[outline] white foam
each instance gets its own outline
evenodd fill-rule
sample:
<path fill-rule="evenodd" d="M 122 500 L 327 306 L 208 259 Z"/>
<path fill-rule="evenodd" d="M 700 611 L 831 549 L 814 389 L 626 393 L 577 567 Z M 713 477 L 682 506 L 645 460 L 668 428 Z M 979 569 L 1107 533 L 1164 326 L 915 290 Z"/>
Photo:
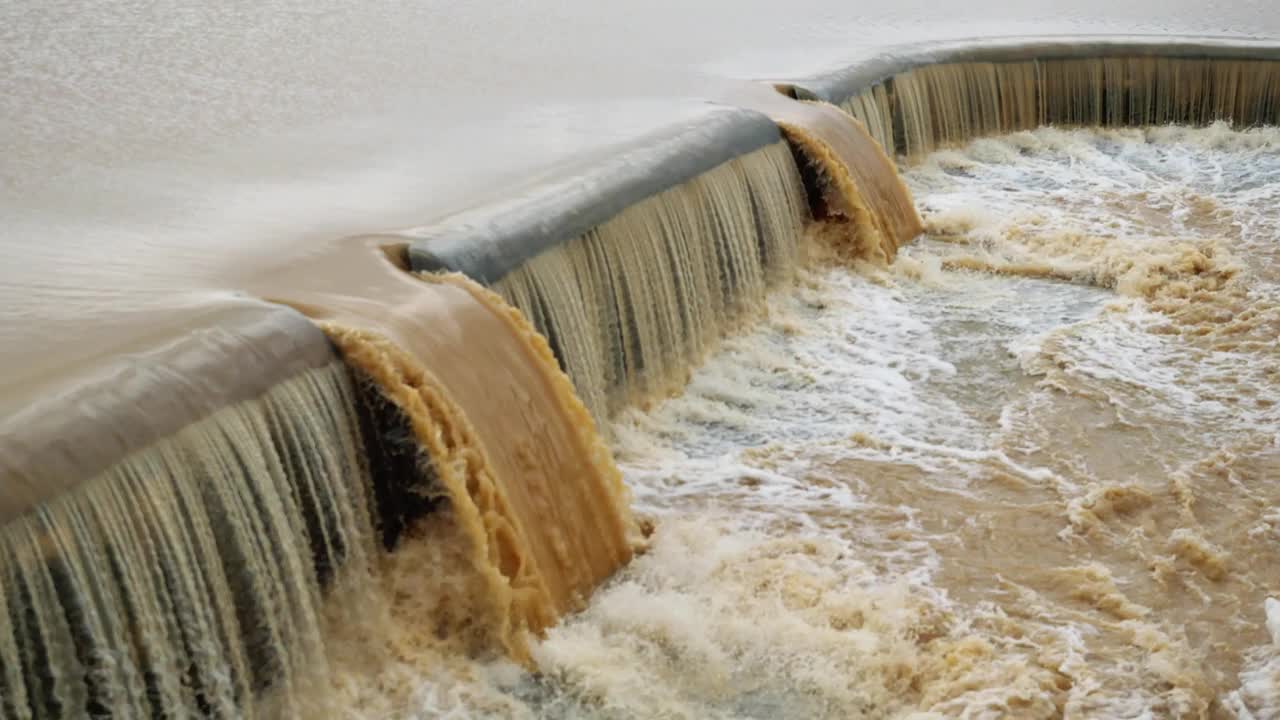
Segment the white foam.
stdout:
<path fill-rule="evenodd" d="M 1236 714 L 1237 720 L 1273 720 L 1280 717 L 1280 600 L 1268 597 L 1264 602 L 1265 625 L 1271 637 L 1271 644 L 1257 647 L 1248 651 L 1246 664 L 1239 677 L 1240 687 L 1229 694 L 1225 699 L 1224 705 Z"/>

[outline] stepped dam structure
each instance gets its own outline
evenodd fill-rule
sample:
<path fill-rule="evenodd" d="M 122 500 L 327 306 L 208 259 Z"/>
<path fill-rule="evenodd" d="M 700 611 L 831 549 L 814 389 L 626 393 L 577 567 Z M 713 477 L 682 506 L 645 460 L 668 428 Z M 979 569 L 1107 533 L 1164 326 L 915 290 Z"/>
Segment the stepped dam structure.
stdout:
<path fill-rule="evenodd" d="M 0 717 L 1280 717 L 1280 600 L 1276 472 L 1280 472 L 1280 251 L 1270 205 L 1280 149 L 1280 45 L 1218 38 L 1055 36 L 883 47 L 836 71 L 728 83 L 657 121 L 416 227 L 354 222 L 331 234 L 312 229 L 271 246 L 212 237 L 169 243 L 159 236 L 41 247 L 5 243 L 6 254 L 32 263 L 4 271 L 0 408 Z M 14 180 L 15 198 L 54 202 Z"/>
<path fill-rule="evenodd" d="M 228 309 L 190 318 L 210 324 L 92 369 L 90 380 L 42 396 L 6 420 L 5 445 L 5 655 L 5 703 L 14 716 L 214 714 L 317 712 L 323 706 L 322 629 L 326 594 L 369 581 L 375 554 L 396 545 L 414 521 L 451 526 L 414 541 L 451 547 L 457 564 L 419 569 L 428 574 L 457 573 L 420 602 L 438 629 L 461 647 L 527 657 L 526 640 L 581 603 L 641 543 L 624 488 L 588 408 L 603 420 L 626 401 L 673 391 L 680 377 L 773 286 L 794 273 L 810 206 L 796 158 L 778 126 L 762 113 L 728 108 L 711 112 L 696 126 L 653 138 L 585 184 L 600 190 L 579 198 L 559 188 L 491 213 L 495 224 L 468 231 L 442 229 L 440 240 L 408 233 L 355 238 L 269 273 L 235 278 L 244 291 L 274 304 L 236 299 Z M 879 161 L 876 194 L 860 194 L 839 158 L 828 151 L 805 161 L 839 179 L 828 203 L 845 203 L 877 221 L 875 242 L 896 244 L 915 234 L 914 213 L 887 159 Z M 843 144 L 875 146 L 852 120 L 832 109 Z M 504 292 L 516 306 L 462 276 L 459 270 Z"/>

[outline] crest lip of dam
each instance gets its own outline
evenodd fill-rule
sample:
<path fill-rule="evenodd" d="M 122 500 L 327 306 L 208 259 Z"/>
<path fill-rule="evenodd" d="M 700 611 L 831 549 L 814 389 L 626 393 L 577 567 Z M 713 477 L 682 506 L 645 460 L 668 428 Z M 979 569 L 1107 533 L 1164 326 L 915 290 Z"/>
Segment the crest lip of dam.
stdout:
<path fill-rule="evenodd" d="M 733 93 L 728 93 L 720 106 L 708 103 L 703 111 L 642 136 L 587 163 L 563 170 L 506 202 L 483 205 L 424 228 L 379 235 L 409 244 L 410 269 L 463 269 L 489 282 L 498 279 L 521 261 L 617 213 L 622 208 L 727 159 L 778 139 L 778 128 L 762 114 L 733 105 Z M 74 397 L 78 386 L 110 383 L 100 371 L 110 361 L 144 374 L 158 356 L 148 351 L 188 334 L 205 332 L 215 324 L 216 306 L 247 306 L 236 313 L 249 325 L 269 324 L 283 312 L 236 293 L 245 274 L 261 272 L 261 267 L 242 267 L 230 256 L 224 266 L 194 284 L 196 293 L 212 290 L 211 297 L 167 291 L 136 306 L 94 307 L 97 329 L 69 314 L 38 334 L 56 357 L 53 362 L 32 366 L 30 348 L 0 350 L 0 366 L 4 380 L 4 427 L 23 430 L 15 438 L 45 424 L 22 421 L 42 398 Z M 939 62 L 1024 60 L 1034 57 L 1088 57 L 1096 54 L 1280 60 L 1280 42 L 1206 37 L 1052 35 L 920 43 L 877 50 L 837 71 L 776 84 L 798 95 L 833 101 L 903 70 Z M 28 296 L 7 304 L 18 327 L 45 320 Z M 130 276 L 84 266 L 74 271 L 88 282 L 128 283 Z M 302 249 L 285 244 L 271 261 L 286 264 L 301 250 L 310 255 L 327 252 L 325 241 Z M 358 234 L 326 243 L 331 247 L 371 237 Z M 226 390 L 224 404 L 242 398 L 240 393 Z M 88 349 L 67 343 L 69 338 L 83 338 Z M 174 268 L 171 273 L 176 281 L 190 270 Z M 121 394 L 121 408 L 132 406 Z M 101 417 L 125 417 L 107 411 Z"/>
<path fill-rule="evenodd" d="M 657 129 L 581 172 L 541 184 L 507 201 L 453 216 L 434 226 L 392 233 L 407 242 L 410 269 L 429 273 L 442 270 L 460 271 L 487 285 L 498 281 L 520 264 L 556 244 L 581 235 L 638 202 L 680 184 L 727 161 L 780 140 L 780 130 L 767 116 L 745 108 L 712 105 L 698 120 Z"/>
<path fill-rule="evenodd" d="M 1007 62 L 1069 58 L 1130 57 L 1280 61 L 1280 41 L 1219 36 L 1118 34 L 1114 35 L 1082 35 L 1062 34 L 972 38 L 904 44 L 873 49 L 864 56 L 852 59 L 838 69 L 796 78 L 776 78 L 771 81 L 783 92 L 797 97 L 837 103 L 897 74 L 928 65 L 967 62 Z"/>

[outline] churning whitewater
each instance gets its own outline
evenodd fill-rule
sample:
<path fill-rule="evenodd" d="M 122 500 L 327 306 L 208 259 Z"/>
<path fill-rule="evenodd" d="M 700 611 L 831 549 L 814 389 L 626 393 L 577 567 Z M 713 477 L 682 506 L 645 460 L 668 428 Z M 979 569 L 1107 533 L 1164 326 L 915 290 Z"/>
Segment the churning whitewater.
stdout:
<path fill-rule="evenodd" d="M 1280 131 L 1212 128 L 1119 131 L 1039 129 L 936 152 L 903 172 L 929 228 L 890 265 L 840 262 L 820 224 L 808 237 L 810 262 L 794 285 L 775 291 L 758 326 L 726 342 L 695 374 L 684 393 L 650 410 L 624 410 L 610 433 L 642 523 L 652 526 L 648 549 L 530 650 L 533 668 L 459 660 L 383 676 L 377 703 L 369 691 L 349 693 L 350 712 L 426 717 L 474 714 L 555 718 L 1280 718 L 1280 490 L 1280 350 L 1280 248 L 1273 210 L 1280 195 Z"/>

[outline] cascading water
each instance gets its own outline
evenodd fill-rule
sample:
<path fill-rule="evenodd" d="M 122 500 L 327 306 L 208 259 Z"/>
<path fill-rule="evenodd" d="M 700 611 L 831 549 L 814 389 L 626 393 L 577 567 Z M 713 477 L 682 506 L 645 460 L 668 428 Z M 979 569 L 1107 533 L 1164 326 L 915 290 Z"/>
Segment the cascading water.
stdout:
<path fill-rule="evenodd" d="M 49 401 L 5 419 L 0 541 L 0 709 L 5 717 L 152 716 L 872 717 L 1271 717 L 1280 714 L 1280 588 L 1275 585 L 1278 347 L 1276 226 L 1268 217 L 1273 133 L 1230 129 L 1035 130 L 1227 121 L 1241 127 L 1271 123 L 1280 105 L 1272 60 L 1103 56 L 951 62 L 901 69 L 833 104 L 791 101 L 761 85 L 725 91 L 723 107 L 672 133 L 663 152 L 631 151 L 586 181 L 559 180 L 434 229 L 353 238 L 211 272 L 216 292 L 152 324 L 137 306 L 115 375 L 92 375 L 96 348 L 68 360 Z M 64 436 L 38 409 L 76 406 L 81 384 L 96 387 Z M 295 333 L 248 332 L 284 312 Z M 476 282 L 448 272 L 450 259 L 474 265 Z M 905 186 L 888 154 L 911 159 Z M 237 368 L 275 369 L 238 381 Z"/>
<path fill-rule="evenodd" d="M 4 717 L 156 716 L 168 714 L 219 717 L 317 712 L 316 693 L 324 688 L 324 654 L 320 638 L 322 582 L 341 592 L 365 580 L 372 541 L 368 482 L 352 407 L 354 392 L 345 367 L 338 363 L 285 380 L 260 399 L 226 408 L 153 447 L 135 452 L 96 478 L 6 525 L 0 535 L 0 654 L 5 659 L 0 701 Z"/>
<path fill-rule="evenodd" d="M 780 142 L 734 160 L 691 181 L 633 206 L 612 220 L 529 261 L 497 283 L 495 289 L 529 317 L 538 331 L 552 342 L 577 391 L 595 416 L 603 419 L 632 402 L 669 395 L 684 386 L 690 368 L 698 363 L 717 339 L 762 300 L 767 287 L 789 280 L 798 264 L 799 236 L 808 217 L 807 200 L 788 147 Z"/>
<path fill-rule="evenodd" d="M 1243 127 L 1276 123 L 1280 109 L 1280 69 L 1274 61 L 1207 58 L 1098 57 L 950 63 L 930 65 L 905 71 L 843 99 L 841 106 L 865 125 L 882 146 L 916 157 L 981 136 L 1031 129 L 1044 125 L 1119 127 L 1176 124 L 1202 125 L 1222 119 Z"/>

